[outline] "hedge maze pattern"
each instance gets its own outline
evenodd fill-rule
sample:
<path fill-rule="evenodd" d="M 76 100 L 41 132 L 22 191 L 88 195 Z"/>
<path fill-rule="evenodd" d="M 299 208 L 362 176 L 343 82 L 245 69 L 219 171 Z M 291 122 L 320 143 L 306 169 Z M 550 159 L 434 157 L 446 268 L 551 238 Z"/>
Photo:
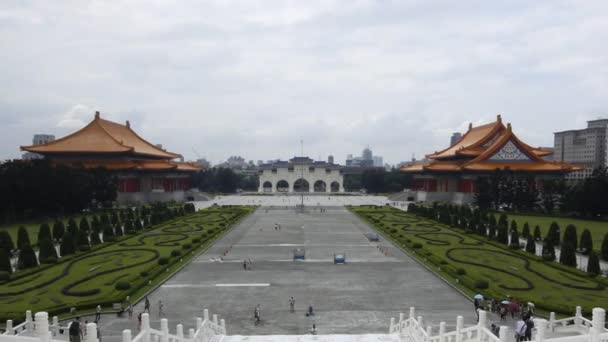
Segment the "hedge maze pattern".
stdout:
<path fill-rule="evenodd" d="M 598 306 L 604 307 L 608 306 L 608 292 L 605 280 L 591 278 L 585 273 L 551 262 L 544 262 L 539 258 L 520 251 L 512 251 L 505 246 L 445 225 L 392 208 L 380 207 L 355 207 L 351 210 L 388 235 L 396 243 L 411 250 L 435 266 L 437 270 L 459 280 L 460 284 L 468 288 L 472 292 L 482 292 L 491 298 L 501 299 L 509 295 L 528 301 L 534 302 L 539 307 L 554 311 L 571 313 L 576 305 L 582 305 L 586 311 Z M 489 288 L 481 290 L 475 287 L 476 281 L 488 281 Z"/>
<path fill-rule="evenodd" d="M 217 235 L 252 211 L 252 207 L 233 207 L 229 208 L 210 208 L 169 222 L 144 231 L 137 235 L 128 235 L 113 243 L 106 244 L 97 249 L 70 257 L 61 258 L 59 264 L 47 265 L 14 274 L 9 281 L 0 282 L 0 315 L 1 319 L 20 317 L 28 309 L 36 311 L 44 310 L 54 313 L 65 313 L 70 307 L 91 308 L 99 304 L 108 304 L 120 301 L 140 288 L 147 285 L 148 281 L 165 272 L 166 268 L 179 261 L 183 254 L 192 253 L 200 246 L 206 244 Z M 118 283 L 128 283 L 126 290 L 118 290 Z M 167 263 L 161 263 L 160 259 L 167 259 Z"/>

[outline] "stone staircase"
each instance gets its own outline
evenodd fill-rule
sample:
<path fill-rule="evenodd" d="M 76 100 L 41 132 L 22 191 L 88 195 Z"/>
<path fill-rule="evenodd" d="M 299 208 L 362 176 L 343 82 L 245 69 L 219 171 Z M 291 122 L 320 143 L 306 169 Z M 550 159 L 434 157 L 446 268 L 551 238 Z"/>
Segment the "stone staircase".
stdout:
<path fill-rule="evenodd" d="M 306 342 L 310 341 L 321 342 L 411 342 L 415 342 L 408 338 L 405 339 L 397 334 L 374 334 L 348 335 L 335 334 L 331 335 L 268 335 L 246 336 L 239 335 L 225 336 L 213 341 L 214 342 L 287 342 Z"/>

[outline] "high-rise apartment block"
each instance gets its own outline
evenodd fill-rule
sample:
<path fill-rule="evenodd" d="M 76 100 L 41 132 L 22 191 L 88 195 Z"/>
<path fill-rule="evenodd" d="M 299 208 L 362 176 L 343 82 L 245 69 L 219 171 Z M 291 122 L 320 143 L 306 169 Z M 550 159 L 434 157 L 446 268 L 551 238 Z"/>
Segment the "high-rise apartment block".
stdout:
<path fill-rule="evenodd" d="M 555 161 L 575 163 L 585 168 L 582 170 L 572 172 L 566 175 L 566 180 L 580 180 L 589 177 L 595 168 L 602 167 L 606 167 L 608 149 L 607 148 L 607 141 L 608 119 L 599 119 L 586 122 L 588 127 L 584 129 L 563 131 L 554 133 L 554 154 L 553 156 Z"/>

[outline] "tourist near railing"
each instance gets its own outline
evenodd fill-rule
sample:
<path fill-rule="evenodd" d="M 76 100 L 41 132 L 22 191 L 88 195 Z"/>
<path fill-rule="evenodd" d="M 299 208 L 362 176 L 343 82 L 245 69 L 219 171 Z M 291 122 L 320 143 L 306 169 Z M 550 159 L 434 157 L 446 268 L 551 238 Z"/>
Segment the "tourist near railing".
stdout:
<path fill-rule="evenodd" d="M 176 325 L 176 334 L 169 334 L 169 327 L 167 319 L 161 319 L 160 331 L 150 327 L 149 313 L 142 314 L 141 328 L 139 333 L 133 338 L 131 330 L 124 330 L 122 334 L 122 342 L 207 342 L 217 335 L 221 336 L 226 334 L 225 322 L 224 319 L 218 320 L 218 315 L 213 315 L 211 320 L 209 317 L 209 311 L 205 309 L 203 318 L 196 318 L 196 329 L 189 329 L 187 338 L 184 335 L 184 329 L 182 324 Z M 6 330 L 3 334 L 0 334 L 0 342 L 51 342 L 66 341 L 65 337 L 60 340 L 53 338 L 58 338 L 63 335 L 67 337 L 69 330 L 67 326 L 60 326 L 57 317 L 53 317 L 53 324 L 49 324 L 48 313 L 44 312 L 37 312 L 33 320 L 31 311 L 26 311 L 26 322 L 13 327 L 11 320 L 7 321 Z M 97 337 L 97 327 L 95 323 L 88 323 L 86 326 L 87 333 L 83 342 L 98 342 Z"/>
<path fill-rule="evenodd" d="M 398 323 L 392 317 L 390 323 L 389 334 L 397 334 L 401 337 L 400 341 L 429 342 L 470 342 L 474 341 L 487 342 L 499 342 L 514 341 L 514 332 L 506 326 L 501 326 L 497 337 L 487 326 L 487 312 L 480 310 L 478 324 L 464 329 L 462 316 L 457 316 L 456 329 L 450 332 L 445 332 L 446 322 L 440 322 L 438 334 L 433 336 L 431 325 L 424 329 L 422 316 L 415 317 L 415 310 L 412 306 L 407 320 L 404 314 L 400 314 Z M 608 331 L 605 327 L 605 309 L 595 307 L 592 312 L 592 321 L 583 317 L 581 307 L 577 307 L 575 316 L 558 320 L 555 319 L 555 313 L 551 313 L 549 320 L 543 319 L 534 319 L 535 326 L 533 333 L 532 340 L 538 342 L 608 342 Z M 546 332 L 557 333 L 576 333 L 572 336 L 546 338 Z"/>

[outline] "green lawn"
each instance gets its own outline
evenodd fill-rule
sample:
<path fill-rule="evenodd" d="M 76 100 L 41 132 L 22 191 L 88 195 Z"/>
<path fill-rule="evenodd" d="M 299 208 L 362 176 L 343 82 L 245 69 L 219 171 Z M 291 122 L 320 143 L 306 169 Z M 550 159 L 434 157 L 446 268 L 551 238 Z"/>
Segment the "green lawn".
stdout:
<path fill-rule="evenodd" d="M 544 262 L 539 258 L 523 252 L 514 251 L 476 235 L 466 234 L 462 231 L 393 208 L 354 207 L 350 209 L 398 244 L 414 253 L 418 259 L 428 265 L 442 276 L 454 280 L 457 286 L 465 288 L 467 293 L 471 294 L 480 292 L 489 298 L 503 299 L 508 295 L 521 300 L 534 302 L 541 309 L 571 314 L 577 305 L 581 305 L 588 312 L 594 307 L 608 307 L 608 292 L 603 281 L 588 277 L 585 273 L 551 262 Z M 475 286 L 478 280 L 488 280 L 489 288 L 479 291 Z M 459 269 L 463 269 L 465 274 L 459 274 Z"/>
<path fill-rule="evenodd" d="M 561 238 L 563 238 L 566 226 L 570 224 L 575 225 L 577 229 L 578 239 L 580 242 L 580 237 L 584 229 L 589 229 L 593 240 L 593 249 L 599 251 L 605 234 L 608 233 L 608 222 L 595 221 L 555 217 L 531 216 L 511 214 L 507 214 L 510 225 L 511 220 L 515 220 L 519 228 L 520 231 L 526 221 L 530 227 L 530 232 L 533 233 L 535 225 L 539 225 L 544 239 L 552 222 L 557 222 L 560 227 Z M 498 221 L 499 214 L 495 214 Z"/>
<path fill-rule="evenodd" d="M 92 308 L 99 304 L 110 306 L 114 302 L 121 302 L 127 295 L 142 294 L 148 286 L 148 281 L 156 283 L 165 279 L 171 272 L 190 260 L 196 254 L 214 242 L 216 237 L 222 234 L 231 226 L 254 210 L 254 207 L 213 207 L 168 222 L 136 235 L 132 235 L 93 251 L 66 258 L 58 264 L 15 273 L 8 282 L 0 283 L 0 320 L 24 316 L 25 310 L 40 311 L 48 311 L 54 314 L 65 313 L 71 307 Z M 116 290 L 115 285 L 119 282 L 128 282 L 132 287 L 127 290 Z M 168 258 L 168 264 L 160 266 L 159 261 L 161 257 Z M 180 256 L 172 256 L 172 251 L 178 251 Z"/>

